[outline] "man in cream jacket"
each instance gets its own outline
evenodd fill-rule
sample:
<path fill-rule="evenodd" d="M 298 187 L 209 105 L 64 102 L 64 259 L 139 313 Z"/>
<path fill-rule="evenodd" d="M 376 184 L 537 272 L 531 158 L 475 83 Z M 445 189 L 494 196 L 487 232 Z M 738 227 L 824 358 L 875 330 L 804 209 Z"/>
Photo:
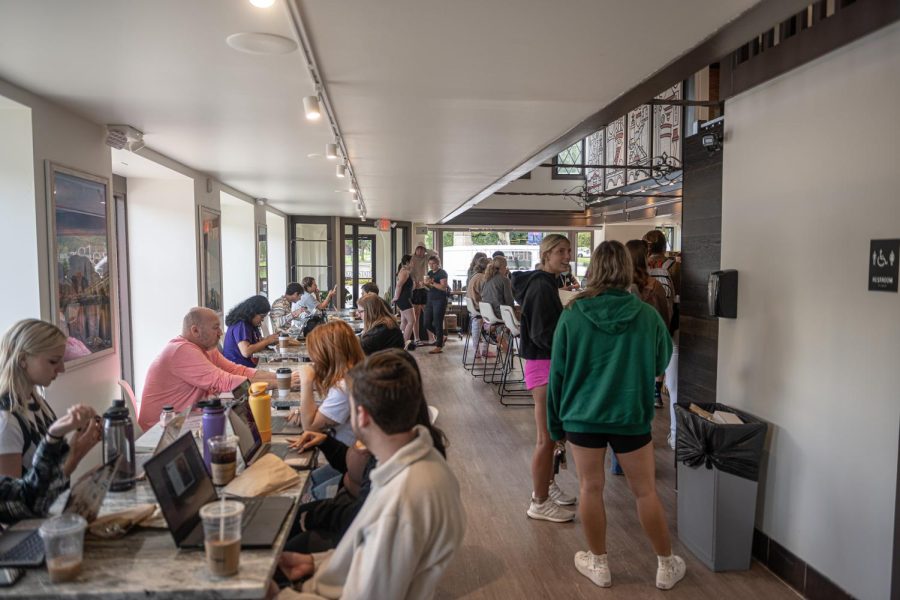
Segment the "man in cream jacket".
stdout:
<path fill-rule="evenodd" d="M 335 550 L 315 555 L 284 553 L 279 564 L 282 570 L 291 581 L 313 574 L 302 586 L 303 594 L 289 589 L 280 592 L 279 599 L 423 600 L 432 598 L 438 582 L 464 535 L 465 519 L 457 481 L 441 454 L 434 448 L 430 429 L 415 424 L 424 400 L 420 378 L 406 359 L 390 352 L 374 354 L 348 373 L 352 428 L 357 437 L 376 457 L 378 465 L 371 473 L 372 489 L 363 507 Z"/>

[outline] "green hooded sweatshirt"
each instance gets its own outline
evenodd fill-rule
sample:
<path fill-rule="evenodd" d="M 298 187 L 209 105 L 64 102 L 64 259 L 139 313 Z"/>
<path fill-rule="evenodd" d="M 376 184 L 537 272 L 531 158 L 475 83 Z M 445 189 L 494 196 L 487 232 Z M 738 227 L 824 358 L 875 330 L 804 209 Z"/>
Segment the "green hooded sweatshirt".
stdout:
<path fill-rule="evenodd" d="M 668 329 L 655 309 L 624 290 L 610 289 L 598 296 L 578 300 L 562 312 L 553 339 L 547 404 L 548 426 L 552 439 L 562 440 L 565 431 L 583 433 L 600 433 L 620 435 L 644 435 L 650 432 L 654 411 L 654 377 L 664 372 L 674 349 Z"/>

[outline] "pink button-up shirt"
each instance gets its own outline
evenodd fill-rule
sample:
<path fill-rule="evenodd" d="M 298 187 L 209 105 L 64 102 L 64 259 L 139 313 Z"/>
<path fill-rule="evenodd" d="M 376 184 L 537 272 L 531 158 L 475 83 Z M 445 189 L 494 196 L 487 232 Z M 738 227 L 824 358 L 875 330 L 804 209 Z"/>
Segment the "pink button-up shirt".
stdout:
<path fill-rule="evenodd" d="M 255 375 L 256 370 L 229 361 L 216 349 L 206 351 L 181 336 L 171 340 L 149 367 L 143 391 L 138 421 L 142 429 L 146 430 L 157 422 L 163 406 L 171 404 L 178 413 L 203 398 L 231 390 Z"/>

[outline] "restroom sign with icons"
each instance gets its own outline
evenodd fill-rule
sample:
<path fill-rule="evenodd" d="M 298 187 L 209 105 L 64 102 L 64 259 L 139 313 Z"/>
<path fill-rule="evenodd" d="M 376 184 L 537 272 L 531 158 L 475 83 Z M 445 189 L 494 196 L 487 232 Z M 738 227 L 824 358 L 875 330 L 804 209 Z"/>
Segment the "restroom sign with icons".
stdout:
<path fill-rule="evenodd" d="M 900 239 L 889 239 L 887 240 L 872 240 L 869 255 L 869 291 L 881 291 L 898 292 L 898 272 L 900 272 Z"/>

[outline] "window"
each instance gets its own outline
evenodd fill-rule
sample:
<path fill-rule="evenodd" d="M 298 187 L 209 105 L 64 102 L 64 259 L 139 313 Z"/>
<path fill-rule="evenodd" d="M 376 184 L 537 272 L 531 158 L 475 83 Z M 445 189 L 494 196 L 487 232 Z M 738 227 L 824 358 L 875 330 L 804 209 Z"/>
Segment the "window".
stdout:
<path fill-rule="evenodd" d="M 291 270 L 293 281 L 300 282 L 305 277 L 313 277 L 316 281 L 320 290 L 330 290 L 333 284 L 331 278 L 332 252 L 332 238 L 331 231 L 332 219 L 328 217 L 292 217 L 291 263 Z"/>
<path fill-rule="evenodd" d="M 579 165 L 583 164 L 584 150 L 584 140 L 580 140 L 557 155 L 553 160 L 552 179 L 584 179 L 584 171 L 582 167 L 566 167 L 562 165 Z"/>
<path fill-rule="evenodd" d="M 268 288 L 268 258 L 267 235 L 267 226 L 259 224 L 257 228 L 257 293 L 268 297 L 269 293 Z"/>
<path fill-rule="evenodd" d="M 51 250 L 55 263 L 53 320 L 67 336 L 64 360 L 68 362 L 113 351 L 115 326 L 113 322 L 111 274 L 113 263 L 108 253 L 112 232 L 107 179 L 60 167 L 51 163 L 49 203 L 52 227 Z"/>
<path fill-rule="evenodd" d="M 675 226 L 657 226 L 655 229 L 662 231 L 666 239 L 667 243 L 667 251 L 674 251 L 676 247 L 675 244 Z"/>
<path fill-rule="evenodd" d="M 572 260 L 575 266 L 574 273 L 579 280 L 586 276 L 588 267 L 593 249 L 593 235 L 591 231 L 578 231 L 575 237 L 576 243 L 572 255 Z"/>

